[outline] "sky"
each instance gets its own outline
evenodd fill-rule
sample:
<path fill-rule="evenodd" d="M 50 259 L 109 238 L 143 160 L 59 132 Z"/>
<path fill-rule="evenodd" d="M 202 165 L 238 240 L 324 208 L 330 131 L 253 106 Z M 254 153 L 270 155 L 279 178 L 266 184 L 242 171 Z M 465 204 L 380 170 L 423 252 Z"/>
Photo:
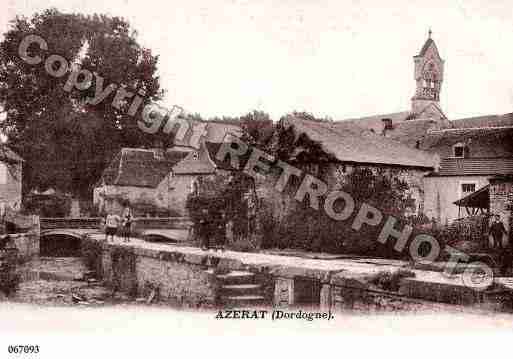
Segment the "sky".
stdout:
<path fill-rule="evenodd" d="M 204 117 L 223 116 L 238 116 L 253 110 L 267 111 L 275 121 L 290 111 L 308 111 L 319 117 L 329 116 L 335 120 L 409 110 L 415 86 L 413 76 L 413 56 L 419 52 L 431 29 L 441 56 L 445 61 L 445 79 L 442 85 L 441 106 L 449 119 L 513 112 L 513 5 L 510 0 L 470 1 L 392 1 L 260 0 L 158 1 L 144 0 L 0 0 L 7 3 L 0 17 L 0 31 L 2 35 L 8 28 L 8 21 L 18 15 L 29 16 L 52 6 L 64 12 L 101 13 L 123 17 L 138 31 L 138 42 L 160 56 L 159 73 L 162 88 L 166 91 L 164 106 L 180 105 L 189 112 L 199 113 Z"/>

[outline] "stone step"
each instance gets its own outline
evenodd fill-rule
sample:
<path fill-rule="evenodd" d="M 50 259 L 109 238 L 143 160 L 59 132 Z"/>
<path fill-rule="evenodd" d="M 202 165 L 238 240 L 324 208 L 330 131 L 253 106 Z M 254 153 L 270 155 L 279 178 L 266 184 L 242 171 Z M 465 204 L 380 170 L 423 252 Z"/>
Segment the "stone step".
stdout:
<path fill-rule="evenodd" d="M 243 308 L 259 306 L 265 305 L 265 297 L 258 295 L 239 295 L 237 296 L 228 296 L 223 298 L 223 304 L 228 307 L 234 307 Z"/>
<path fill-rule="evenodd" d="M 255 274 L 250 272 L 244 271 L 232 271 L 226 274 L 217 275 L 217 279 L 221 281 L 225 285 L 250 284 L 253 284 L 255 280 Z"/>
<path fill-rule="evenodd" d="M 232 285 L 234 284 L 230 285 L 224 285 L 221 287 L 221 291 L 222 295 L 226 296 L 235 295 L 233 296 L 242 295 L 260 295 L 261 285 L 257 284 L 238 284 Z"/>

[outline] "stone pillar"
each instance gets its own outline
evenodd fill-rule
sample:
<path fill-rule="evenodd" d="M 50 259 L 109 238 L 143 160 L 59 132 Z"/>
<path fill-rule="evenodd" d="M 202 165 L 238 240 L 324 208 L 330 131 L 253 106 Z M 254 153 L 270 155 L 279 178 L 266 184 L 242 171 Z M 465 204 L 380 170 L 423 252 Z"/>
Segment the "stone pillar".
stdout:
<path fill-rule="evenodd" d="M 330 284 L 322 284 L 320 294 L 320 309 L 323 310 L 327 311 L 331 309 L 332 292 Z"/>
<path fill-rule="evenodd" d="M 492 214 L 499 214 L 506 228 L 510 229 L 512 226 L 511 214 L 512 212 L 510 207 L 513 200 L 513 178 L 506 177 L 502 178 L 498 177 L 490 180 L 490 210 Z"/>
<path fill-rule="evenodd" d="M 109 285 L 113 285 L 113 271 L 112 264 L 111 251 L 108 245 L 103 245 L 102 248 L 102 262 L 101 266 L 102 270 L 102 277 L 105 282 Z"/>
<path fill-rule="evenodd" d="M 275 284 L 274 299 L 274 305 L 280 307 L 284 307 L 295 304 L 294 289 L 294 280 L 287 278 L 276 278 Z"/>

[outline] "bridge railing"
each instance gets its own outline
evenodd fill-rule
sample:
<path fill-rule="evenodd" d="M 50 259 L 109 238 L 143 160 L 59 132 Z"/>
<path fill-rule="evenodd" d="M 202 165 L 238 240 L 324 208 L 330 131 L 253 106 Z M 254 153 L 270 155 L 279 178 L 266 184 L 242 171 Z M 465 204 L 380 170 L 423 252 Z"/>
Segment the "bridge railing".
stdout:
<path fill-rule="evenodd" d="M 59 218 L 54 218 L 42 217 L 40 220 L 40 224 L 41 230 L 57 229 L 61 228 L 72 229 L 93 229 L 100 228 L 103 218 L 99 217 L 83 217 L 73 218 L 69 217 Z M 137 217 L 133 219 L 134 224 L 133 227 L 141 230 L 146 229 L 189 229 L 192 225 L 191 220 L 187 217 L 165 217 L 157 218 Z"/>
<path fill-rule="evenodd" d="M 57 218 L 41 217 L 40 220 L 40 226 L 41 230 L 55 229 L 64 228 L 70 229 L 89 228 L 98 228 L 101 224 L 102 218 L 98 217 L 83 217 L 75 218 L 67 217 Z"/>

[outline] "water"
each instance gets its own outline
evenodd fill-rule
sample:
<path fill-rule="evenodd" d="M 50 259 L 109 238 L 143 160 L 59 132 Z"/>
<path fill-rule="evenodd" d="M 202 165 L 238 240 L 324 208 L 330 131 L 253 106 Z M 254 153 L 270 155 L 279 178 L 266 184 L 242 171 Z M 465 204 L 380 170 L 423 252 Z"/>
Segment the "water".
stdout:
<path fill-rule="evenodd" d="M 100 282 L 93 279 L 88 280 L 90 273 L 80 257 L 40 257 L 23 264 L 18 271 L 21 278 L 21 282 L 15 294 L 8 299 L 11 301 L 21 303 L 30 303 L 39 305 L 64 306 L 94 306 L 124 302 L 130 302 L 132 299 L 120 293 L 114 293 Z"/>

